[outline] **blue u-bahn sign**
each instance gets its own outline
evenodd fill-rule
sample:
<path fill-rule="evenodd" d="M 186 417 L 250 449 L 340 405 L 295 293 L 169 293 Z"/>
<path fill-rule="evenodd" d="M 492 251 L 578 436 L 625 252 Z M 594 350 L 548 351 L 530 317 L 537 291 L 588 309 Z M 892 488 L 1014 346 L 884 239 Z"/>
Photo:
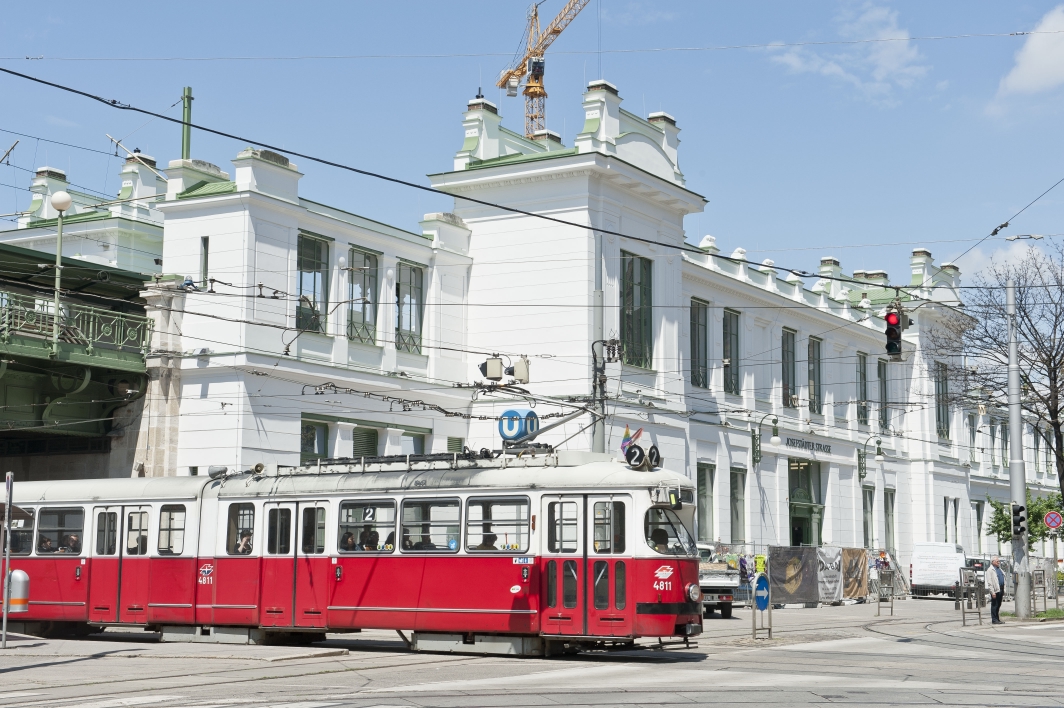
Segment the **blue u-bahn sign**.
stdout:
<path fill-rule="evenodd" d="M 500 435 L 504 440 L 514 440 L 538 431 L 540 426 L 537 414 L 530 409 L 506 410 L 500 417 L 498 426 Z"/>

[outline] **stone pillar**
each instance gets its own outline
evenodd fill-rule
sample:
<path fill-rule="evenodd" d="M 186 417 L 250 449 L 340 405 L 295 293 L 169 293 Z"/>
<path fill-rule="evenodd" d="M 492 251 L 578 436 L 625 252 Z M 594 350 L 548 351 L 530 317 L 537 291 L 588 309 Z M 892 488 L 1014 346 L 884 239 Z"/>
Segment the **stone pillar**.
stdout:
<path fill-rule="evenodd" d="M 404 431 L 402 429 L 390 428 L 385 428 L 386 435 L 384 451 L 383 455 L 398 455 L 402 454 L 402 447 L 401 438 Z"/>
<path fill-rule="evenodd" d="M 330 437 L 331 443 L 329 455 L 335 458 L 350 457 L 353 450 L 353 444 L 352 433 L 354 428 L 357 427 L 355 423 L 341 421 L 332 424 Z"/>
<path fill-rule="evenodd" d="M 147 389 L 145 406 L 141 416 L 135 458 L 131 476 L 172 476 L 177 474 L 176 464 L 179 429 L 181 381 L 181 313 L 184 308 L 184 292 L 178 289 L 172 281 L 158 281 L 148 286 L 142 294 L 146 301 L 146 315 L 155 322 L 150 353 L 146 358 Z"/>

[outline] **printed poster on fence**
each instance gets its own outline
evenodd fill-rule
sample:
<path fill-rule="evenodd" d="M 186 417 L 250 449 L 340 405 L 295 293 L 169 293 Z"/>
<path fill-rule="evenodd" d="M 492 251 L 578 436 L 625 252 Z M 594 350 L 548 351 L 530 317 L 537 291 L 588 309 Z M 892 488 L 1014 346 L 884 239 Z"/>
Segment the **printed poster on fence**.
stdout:
<path fill-rule="evenodd" d="M 865 549 L 845 548 L 842 551 L 843 581 L 844 598 L 853 599 L 865 597 L 868 593 L 868 579 L 867 556 Z"/>
<path fill-rule="evenodd" d="M 842 547 L 823 546 L 817 549 L 819 601 L 823 603 L 832 603 L 841 601 L 843 597 L 842 554 Z"/>
<path fill-rule="evenodd" d="M 815 603 L 819 601 L 817 578 L 817 549 L 812 547 L 770 547 L 768 567 L 772 602 L 781 604 L 804 603 Z"/>

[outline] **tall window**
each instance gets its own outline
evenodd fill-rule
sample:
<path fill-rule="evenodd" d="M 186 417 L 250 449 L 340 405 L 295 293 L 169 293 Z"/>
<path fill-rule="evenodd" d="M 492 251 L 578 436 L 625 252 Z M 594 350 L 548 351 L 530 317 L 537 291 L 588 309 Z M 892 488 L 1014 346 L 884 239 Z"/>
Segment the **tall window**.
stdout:
<path fill-rule="evenodd" d="M 378 287 L 378 259 L 376 255 L 358 250 L 351 250 L 349 254 L 350 273 L 348 298 L 349 302 L 348 337 L 353 340 L 373 345 L 375 340 Z"/>
<path fill-rule="evenodd" d="M 888 380 L 887 375 L 887 361 L 880 359 L 877 364 L 877 376 L 879 391 L 879 420 L 881 429 L 885 431 L 889 428 L 891 422 L 890 417 Z"/>
<path fill-rule="evenodd" d="M 945 363 L 935 362 L 934 367 L 934 377 L 936 408 L 936 425 L 939 438 L 949 439 L 950 435 L 948 393 L 947 367 Z"/>
<path fill-rule="evenodd" d="M 869 421 L 868 390 L 867 365 L 867 354 L 858 352 L 857 357 L 856 385 L 857 389 L 857 416 L 859 424 L 867 425 Z"/>
<path fill-rule="evenodd" d="M 943 499 L 943 542 L 949 542 L 949 526 L 950 528 L 949 518 L 951 503 L 951 499 L 945 496 Z"/>
<path fill-rule="evenodd" d="M 975 525 L 974 534 L 976 553 L 983 553 L 983 524 L 984 502 L 976 501 L 973 504 L 973 512 Z"/>
<path fill-rule="evenodd" d="M 1033 448 L 1032 458 L 1036 474 L 1041 474 L 1040 444 L 1041 440 L 1038 429 L 1032 426 L 1030 430 Z"/>
<path fill-rule="evenodd" d="M 968 420 L 969 444 L 969 458 L 972 463 L 976 462 L 976 456 L 975 452 L 976 446 L 977 424 L 977 419 L 975 413 L 968 413 Z"/>
<path fill-rule="evenodd" d="M 715 466 L 711 464 L 699 463 L 696 467 L 698 540 L 708 542 L 712 541 L 713 525 L 713 487 Z"/>
<path fill-rule="evenodd" d="M 423 288 L 424 272 L 423 268 L 400 261 L 397 268 L 396 297 L 396 349 L 420 354 L 422 345 Z"/>
<path fill-rule="evenodd" d="M 209 271 L 209 236 L 201 236 L 201 243 L 200 266 L 200 278 L 201 282 L 204 287 L 208 285 Z"/>
<path fill-rule="evenodd" d="M 873 548 L 874 538 L 873 518 L 874 498 L 875 492 L 873 488 L 862 487 L 864 547 L 869 549 Z"/>
<path fill-rule="evenodd" d="M 997 426 L 995 422 L 991 419 L 988 424 L 989 432 L 989 446 L 991 465 L 997 466 L 996 445 L 996 436 Z"/>
<path fill-rule="evenodd" d="M 784 407 L 797 407 L 796 366 L 796 332 L 784 328 L 782 335 L 781 347 L 782 359 L 782 403 Z"/>
<path fill-rule="evenodd" d="M 821 340 L 810 337 L 808 345 L 808 368 L 809 408 L 810 412 L 819 414 L 823 412 L 822 391 Z"/>
<path fill-rule="evenodd" d="M 1009 466 L 1009 428 L 1007 423 L 1002 423 L 1000 427 L 1000 443 L 1002 466 L 1007 467 Z"/>
<path fill-rule="evenodd" d="M 896 549 L 895 542 L 895 495 L 896 493 L 894 489 L 884 489 L 883 503 L 884 505 L 884 543 L 886 548 L 893 555 Z"/>
<path fill-rule="evenodd" d="M 722 342 L 723 346 L 722 356 L 723 360 L 724 384 L 725 393 L 741 395 L 740 381 L 739 354 L 739 327 L 740 313 L 725 309 L 723 316 Z"/>
<path fill-rule="evenodd" d="M 691 364 L 691 381 L 692 385 L 708 389 L 708 358 L 707 354 L 708 338 L 708 304 L 699 300 L 692 298 L 690 310 Z"/>
<path fill-rule="evenodd" d="M 328 306 L 328 242 L 301 234 L 298 236 L 297 259 L 298 298 L 296 323 L 297 329 L 319 332 L 325 332 L 325 319 Z"/>
<path fill-rule="evenodd" d="M 740 544 L 745 543 L 745 491 L 746 471 L 738 468 L 731 468 L 731 477 L 730 501 L 731 509 L 731 544 Z"/>
<path fill-rule="evenodd" d="M 652 368 L 653 362 L 652 305 L 652 260 L 621 251 L 622 286 L 621 301 L 621 335 L 624 363 L 645 368 Z"/>

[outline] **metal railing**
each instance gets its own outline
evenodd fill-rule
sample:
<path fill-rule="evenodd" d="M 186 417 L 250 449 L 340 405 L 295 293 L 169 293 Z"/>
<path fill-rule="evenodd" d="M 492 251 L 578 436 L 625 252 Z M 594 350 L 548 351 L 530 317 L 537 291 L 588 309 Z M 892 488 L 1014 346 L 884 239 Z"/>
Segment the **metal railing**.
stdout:
<path fill-rule="evenodd" d="M 84 346 L 86 353 L 91 354 L 98 348 L 117 350 L 136 350 L 144 354 L 148 351 L 154 324 L 153 320 L 147 317 L 94 308 L 68 302 L 60 302 L 59 342 Z M 53 313 L 54 305 L 53 300 L 14 292 L 0 291 L 0 342 L 8 344 L 15 334 L 48 340 L 52 337 L 55 318 Z"/>

